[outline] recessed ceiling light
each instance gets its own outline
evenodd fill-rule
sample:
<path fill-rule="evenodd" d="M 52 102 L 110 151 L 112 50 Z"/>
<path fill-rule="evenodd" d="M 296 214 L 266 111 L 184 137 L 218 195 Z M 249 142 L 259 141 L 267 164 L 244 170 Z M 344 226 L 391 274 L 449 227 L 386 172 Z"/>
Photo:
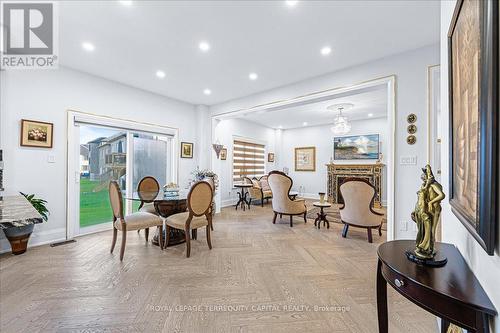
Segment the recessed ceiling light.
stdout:
<path fill-rule="evenodd" d="M 278 128 L 281 129 L 284 127 L 281 125 L 279 125 Z"/>
<path fill-rule="evenodd" d="M 95 50 L 95 46 L 92 43 L 88 42 L 83 42 L 82 44 L 82 48 L 85 50 L 90 52 Z"/>
<path fill-rule="evenodd" d="M 369 117 L 373 117 L 374 114 L 373 113 L 369 113 L 368 116 Z"/>
<path fill-rule="evenodd" d="M 164 71 L 160 70 L 159 69 L 156 73 L 156 75 L 157 77 L 162 79 L 165 78 L 166 75 Z"/>
<path fill-rule="evenodd" d="M 326 46 L 322 48 L 321 49 L 321 54 L 325 56 L 330 54 L 332 50 L 331 51 L 331 47 L 327 46 Z"/>
<path fill-rule="evenodd" d="M 203 92 L 205 95 L 211 95 L 212 91 L 209 89 L 204 89 Z"/>
<path fill-rule="evenodd" d="M 302 124 L 303 126 L 307 126 L 308 124 L 308 122 L 303 122 Z"/>
<path fill-rule="evenodd" d="M 133 1 L 129 0 L 120 0 L 119 3 L 125 6 L 131 6 L 133 3 Z"/>
<path fill-rule="evenodd" d="M 199 43 L 199 49 L 203 52 L 208 52 L 210 49 L 210 44 L 208 42 L 204 41 L 203 41 Z"/>
<path fill-rule="evenodd" d="M 252 80 L 257 80 L 258 76 L 257 73 L 253 73 L 253 72 L 249 74 L 249 79 Z"/>
<path fill-rule="evenodd" d="M 298 4 L 298 0 L 288 0 L 284 2 L 286 3 L 285 4 L 289 7 L 294 7 Z"/>

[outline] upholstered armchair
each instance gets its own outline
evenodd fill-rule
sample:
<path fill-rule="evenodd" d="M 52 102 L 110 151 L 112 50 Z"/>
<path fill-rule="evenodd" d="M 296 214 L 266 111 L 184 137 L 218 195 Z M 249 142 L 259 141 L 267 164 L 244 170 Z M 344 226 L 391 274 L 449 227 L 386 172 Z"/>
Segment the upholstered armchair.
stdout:
<path fill-rule="evenodd" d="M 273 225 L 276 221 L 277 215 L 280 214 L 280 218 L 283 215 L 290 215 L 290 227 L 293 227 L 293 216 L 302 215 L 306 224 L 307 222 L 306 216 L 307 212 L 307 208 L 304 199 L 298 199 L 292 200 L 289 195 L 290 190 L 292 187 L 293 183 L 292 179 L 281 171 L 271 171 L 268 176 L 268 180 L 272 193 L 272 207 L 274 212 Z"/>
<path fill-rule="evenodd" d="M 384 214 L 378 212 L 373 209 L 373 205 L 376 195 L 376 190 L 374 186 L 370 184 L 367 180 L 359 178 L 347 178 L 340 187 L 340 192 L 344 202 L 344 206 L 340 208 L 340 214 L 342 222 L 344 225 L 342 237 L 346 238 L 349 227 L 350 226 L 362 228 L 367 228 L 368 242 L 372 244 L 372 229 L 374 228 L 378 229 L 380 237 L 382 234 L 382 224 Z"/>
<path fill-rule="evenodd" d="M 265 198 L 268 202 L 272 196 L 272 192 L 269 186 L 267 179 L 267 175 L 264 175 L 259 180 L 255 178 L 251 179 L 248 177 L 244 177 L 244 183 L 254 185 L 248 189 L 249 194 L 252 200 L 258 200 L 261 202 L 261 206 L 263 207 Z"/>
<path fill-rule="evenodd" d="M 120 253 L 120 260 L 123 260 L 125 249 L 127 231 L 133 231 L 141 229 L 149 230 L 150 227 L 158 226 L 159 230 L 159 236 L 160 248 L 163 249 L 163 221 L 159 216 L 146 212 L 137 212 L 130 215 L 124 216 L 123 209 L 123 200 L 121 191 L 117 182 L 112 180 L 109 185 L 109 195 L 113 216 L 113 238 L 110 252 L 113 253 L 117 238 L 117 232 L 121 230 L 122 238 Z"/>

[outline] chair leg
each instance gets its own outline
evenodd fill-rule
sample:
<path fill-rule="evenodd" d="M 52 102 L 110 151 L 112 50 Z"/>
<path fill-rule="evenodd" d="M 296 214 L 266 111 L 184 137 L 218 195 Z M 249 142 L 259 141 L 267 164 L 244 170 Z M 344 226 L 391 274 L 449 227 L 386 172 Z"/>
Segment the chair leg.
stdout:
<path fill-rule="evenodd" d="M 163 235 L 163 227 L 161 224 L 158 228 L 159 234 L 159 242 L 160 250 L 163 250 L 164 246 Z"/>
<path fill-rule="evenodd" d="M 110 253 L 113 253 L 115 246 L 117 238 L 117 230 L 115 226 L 113 226 L 113 236 L 111 248 Z"/>
<path fill-rule="evenodd" d="M 169 243 L 170 237 L 170 226 L 168 225 L 166 225 L 166 237 L 164 247 L 166 249 Z"/>
<path fill-rule="evenodd" d="M 210 250 L 212 249 L 211 238 L 210 230 L 209 226 L 206 226 L 206 233 L 207 243 Z"/>
<path fill-rule="evenodd" d="M 294 216 L 290 215 L 290 227 L 293 227 L 293 217 Z"/>
<path fill-rule="evenodd" d="M 367 228 L 368 240 L 369 243 L 372 243 L 373 242 L 372 237 L 372 228 Z"/>
<path fill-rule="evenodd" d="M 276 222 L 277 217 L 278 213 L 274 212 L 273 224 L 277 223 Z"/>
<path fill-rule="evenodd" d="M 140 234 L 140 229 L 139 230 L 138 228 L 137 233 Z"/>
<path fill-rule="evenodd" d="M 185 230 L 186 250 L 187 248 L 186 257 L 189 258 L 190 256 L 191 245 L 190 240 L 190 231 L 187 227 Z"/>
<path fill-rule="evenodd" d="M 343 238 L 346 238 L 348 232 L 349 226 L 349 225 L 345 223 L 343 228 L 342 235 Z"/>
<path fill-rule="evenodd" d="M 280 212 L 280 219 L 282 219 L 282 214 Z"/>
<path fill-rule="evenodd" d="M 149 228 L 145 228 L 145 238 L 146 242 L 148 242 L 149 234 Z"/>
<path fill-rule="evenodd" d="M 304 222 L 307 223 L 307 217 L 306 219 L 307 212 L 308 211 L 304 212 Z"/>
<path fill-rule="evenodd" d="M 122 230 L 122 240 L 120 252 L 120 261 L 122 261 L 124 256 L 126 240 L 126 235 L 127 231 L 126 230 Z"/>
<path fill-rule="evenodd" d="M 379 236 L 382 236 L 382 224 L 381 224 L 378 229 L 379 233 Z"/>
<path fill-rule="evenodd" d="M 196 240 L 197 240 L 197 229 L 192 229 L 191 232 L 191 239 Z"/>
<path fill-rule="evenodd" d="M 261 207 L 264 207 L 264 198 L 262 198 L 261 201 Z"/>

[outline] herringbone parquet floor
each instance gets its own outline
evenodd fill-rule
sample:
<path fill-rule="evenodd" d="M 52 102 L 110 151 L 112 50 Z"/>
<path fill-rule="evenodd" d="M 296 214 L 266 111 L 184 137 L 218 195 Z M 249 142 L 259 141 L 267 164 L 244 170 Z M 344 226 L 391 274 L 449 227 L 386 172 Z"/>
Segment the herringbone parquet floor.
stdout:
<path fill-rule="evenodd" d="M 347 239 L 340 238 L 341 226 L 333 223 L 329 230 L 313 228 L 311 219 L 306 225 L 297 217 L 295 227 L 289 228 L 287 218 L 274 226 L 271 222 L 272 214 L 269 206 L 262 208 L 255 206 L 245 212 L 227 207 L 216 217 L 212 239 L 213 250 L 209 250 L 206 244 L 204 232 L 199 232 L 198 240 L 193 242 L 191 258 L 186 259 L 184 244 L 161 251 L 155 246 L 144 243 L 144 234 L 128 233 L 124 262 L 119 262 L 119 250 L 110 255 L 111 231 L 78 238 L 76 243 L 53 248 L 46 246 L 33 248 L 21 256 L 4 255 L 0 257 L 0 332 L 300 332 L 377 332 L 375 283 L 376 265 L 376 247 L 386 238 L 374 235 L 374 244 L 366 242 L 366 232 L 352 228 Z M 427 333 L 438 331 L 435 318 L 389 289 L 390 332 L 412 332 Z"/>

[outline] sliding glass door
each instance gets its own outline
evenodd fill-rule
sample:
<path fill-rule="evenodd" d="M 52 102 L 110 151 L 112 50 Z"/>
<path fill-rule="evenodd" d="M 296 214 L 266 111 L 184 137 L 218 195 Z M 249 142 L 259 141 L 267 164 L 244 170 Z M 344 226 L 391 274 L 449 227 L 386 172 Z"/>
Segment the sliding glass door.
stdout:
<path fill-rule="evenodd" d="M 109 199 L 108 189 L 110 181 L 118 182 L 124 198 L 124 214 L 130 214 L 138 209 L 138 202 L 126 199 L 133 196 L 141 179 L 146 176 L 152 176 L 157 180 L 161 187 L 170 182 L 176 182 L 174 141 L 176 135 L 169 135 L 168 130 L 160 127 L 139 125 L 135 128 L 135 124 L 123 121 L 114 123 L 107 119 L 104 123 L 75 120 L 69 123 L 68 159 L 68 237 L 102 231 L 110 228 L 113 217 Z"/>

